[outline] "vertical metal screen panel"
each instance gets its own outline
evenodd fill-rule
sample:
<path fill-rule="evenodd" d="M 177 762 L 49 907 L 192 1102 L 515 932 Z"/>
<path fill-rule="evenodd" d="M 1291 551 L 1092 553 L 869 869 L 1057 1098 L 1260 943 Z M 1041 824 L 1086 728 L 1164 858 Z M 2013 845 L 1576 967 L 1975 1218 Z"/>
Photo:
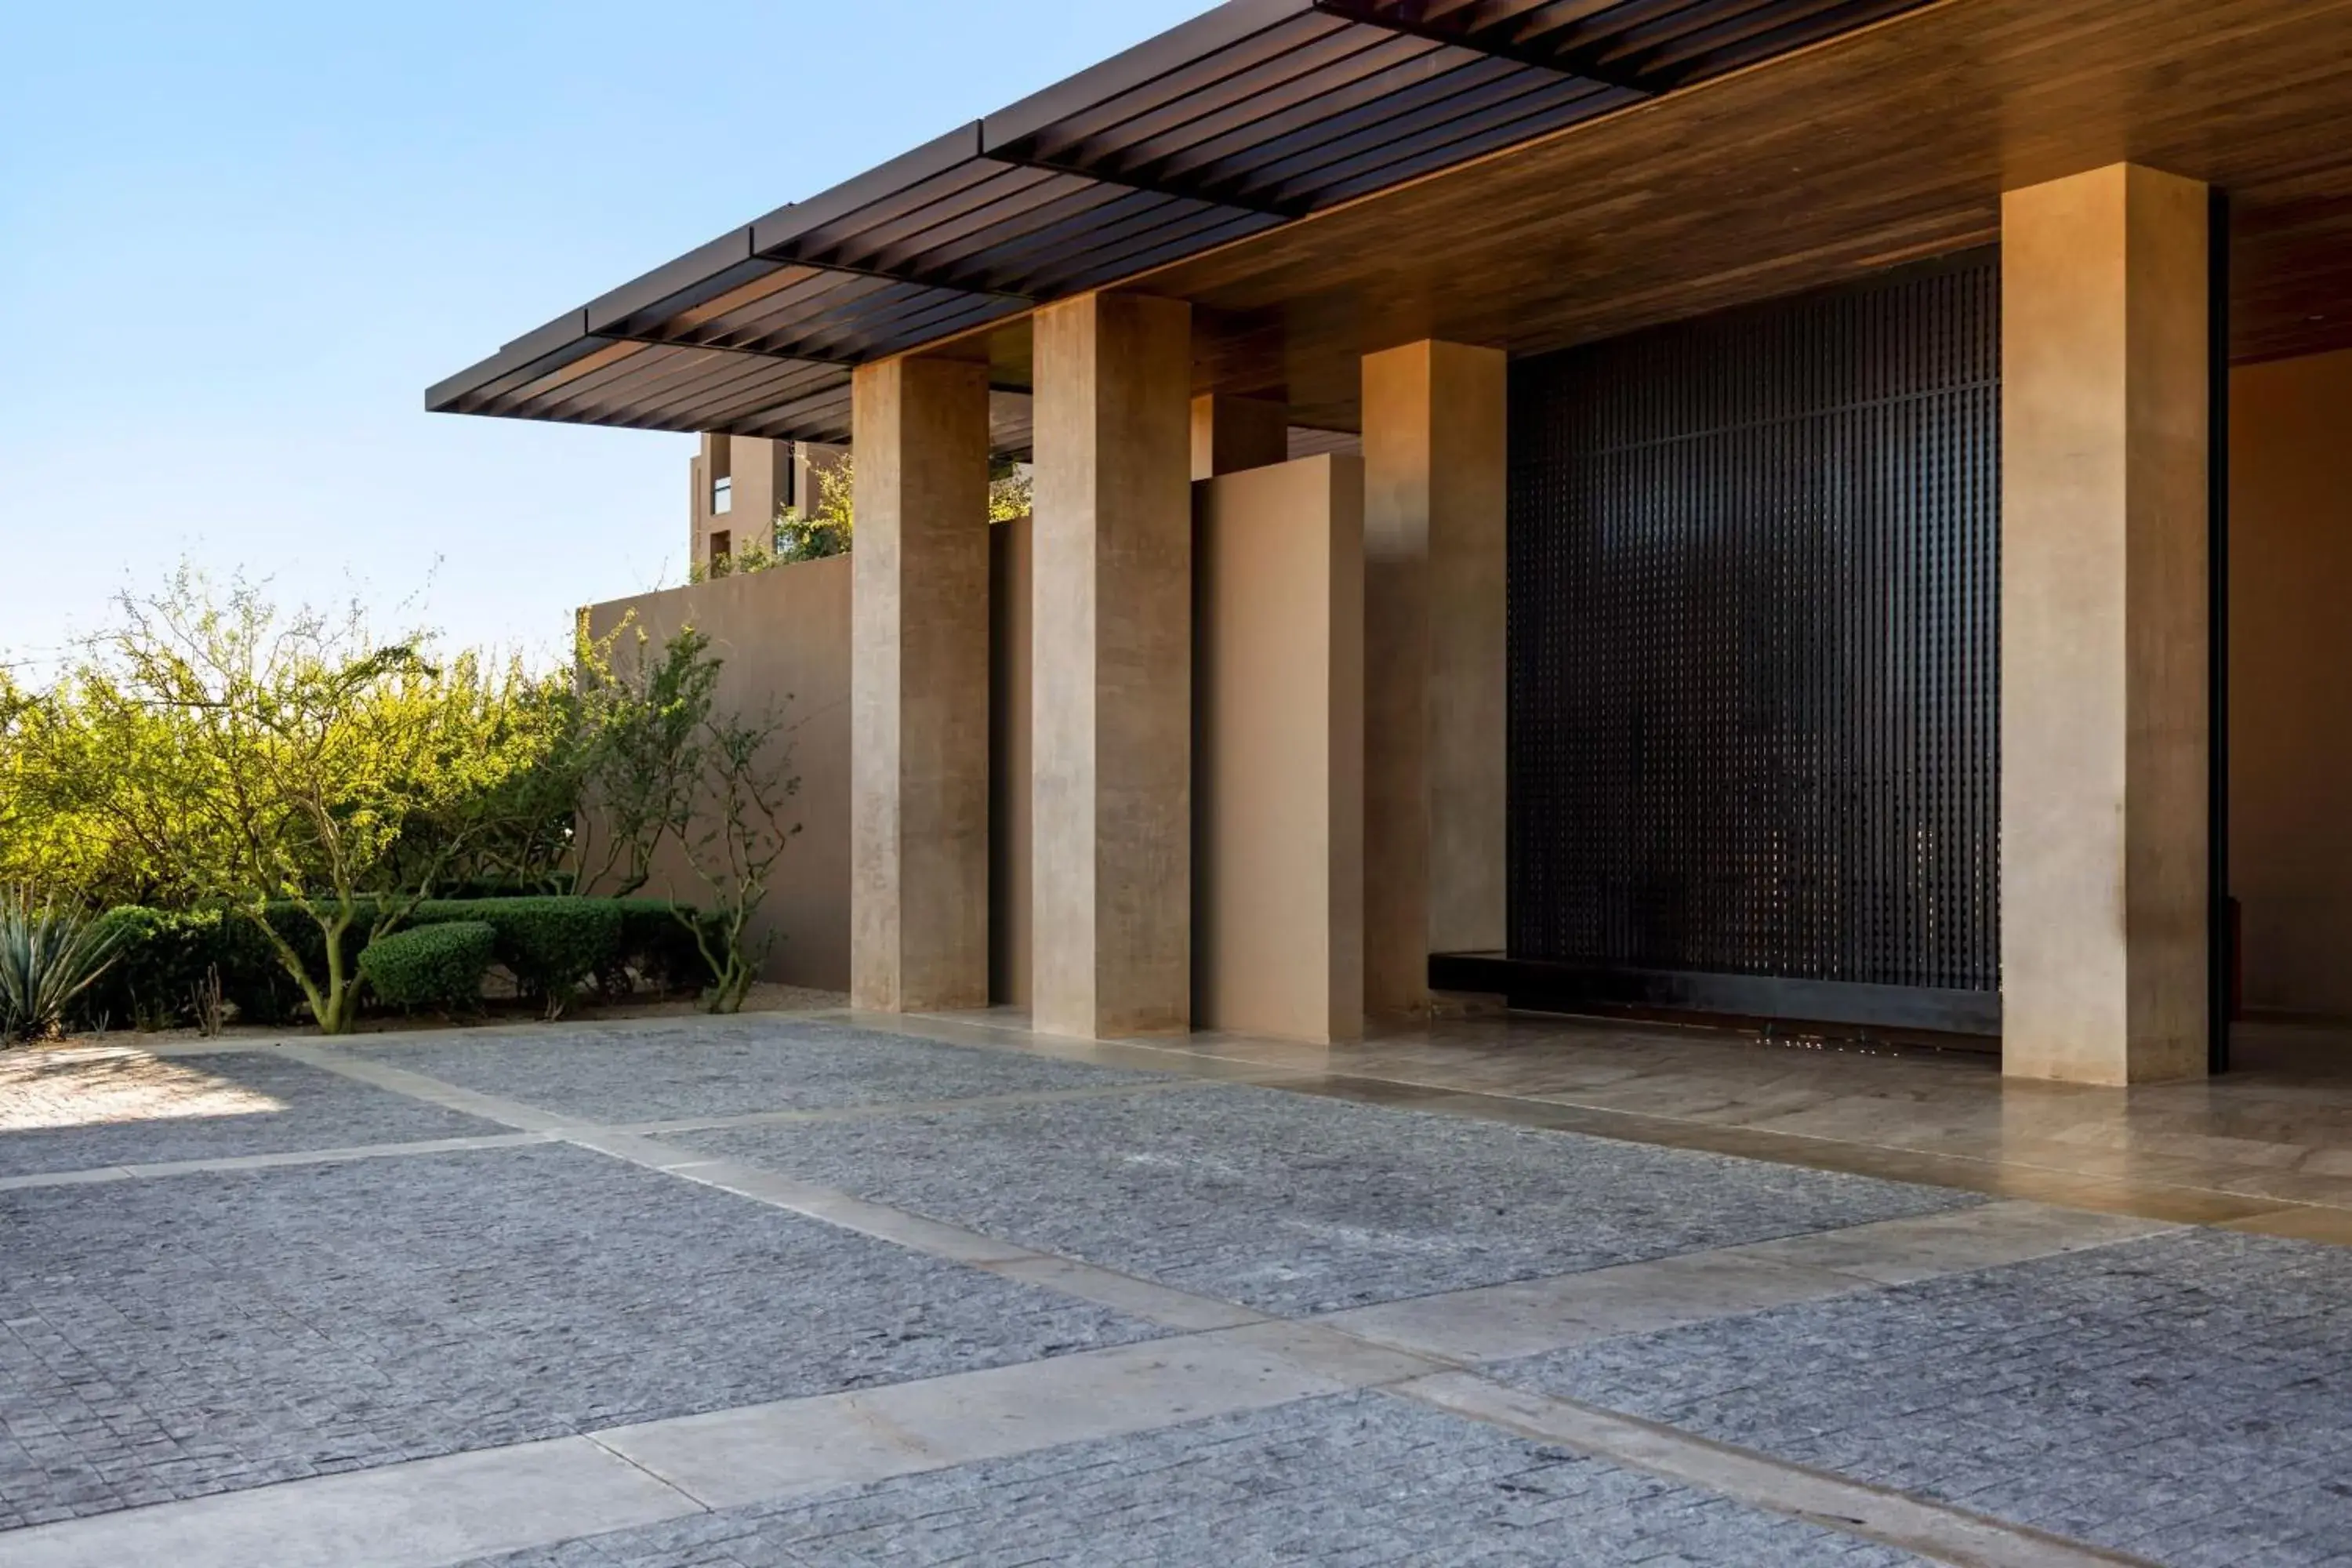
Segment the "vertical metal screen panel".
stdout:
<path fill-rule="evenodd" d="M 1513 369 L 1510 574 L 1511 957 L 1575 969 L 1763 977 L 1951 992 L 1998 993 L 1999 275 L 1996 257 L 1976 254 L 1932 268 L 1518 363 Z"/>

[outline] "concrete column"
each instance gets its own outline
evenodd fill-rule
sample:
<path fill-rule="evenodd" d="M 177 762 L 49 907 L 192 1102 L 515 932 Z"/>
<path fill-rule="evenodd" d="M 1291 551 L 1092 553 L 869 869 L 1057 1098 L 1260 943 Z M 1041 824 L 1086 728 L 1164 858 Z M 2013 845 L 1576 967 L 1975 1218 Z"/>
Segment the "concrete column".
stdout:
<path fill-rule="evenodd" d="M 1507 942 L 1506 721 L 1507 359 L 1500 351 L 1425 341 L 1367 357 L 1363 368 L 1366 548 L 1366 994 L 1374 1015 L 1415 1015 L 1428 1010 L 1427 958 L 1433 952 L 1499 952 Z"/>
<path fill-rule="evenodd" d="M 2109 1085 L 2200 1076 L 2207 1070 L 2209 941 L 2209 486 L 2208 193 L 2202 184 L 2144 168 L 2122 164 L 2008 195 L 2004 200 L 2002 667 L 2002 899 L 2005 1070 L 2019 1076 Z"/>
<path fill-rule="evenodd" d="M 1288 461 L 1288 405 L 1275 401 L 1212 395 L 1192 400 L 1192 478 L 1196 481 Z"/>
<path fill-rule="evenodd" d="M 993 1005 L 1028 1006 L 1033 999 L 1034 954 L 1032 884 L 1034 860 L 1033 756 L 1034 732 L 1034 519 L 1021 518 L 992 526 L 992 820 L 991 1000 Z"/>
<path fill-rule="evenodd" d="M 1041 1032 L 1091 1037 L 1183 1031 L 1191 1025 L 1192 510 L 1190 480 L 1190 307 L 1138 296 L 1088 295 L 1044 307 L 1034 318 L 1034 668 L 1033 1012 Z"/>
<path fill-rule="evenodd" d="M 960 362 L 905 358 L 858 367 L 854 384 L 856 552 L 853 614 L 852 991 L 857 1006 L 887 1011 L 984 1006 L 988 1002 L 990 555 L 987 502 L 989 437 L 986 367 Z"/>
<path fill-rule="evenodd" d="M 1195 1015 L 1202 1026 L 1326 1043 L 1361 1037 L 1363 1015 L 1362 463 L 1352 457 L 1325 456 L 1255 468 L 1195 485 L 1196 701 Z"/>

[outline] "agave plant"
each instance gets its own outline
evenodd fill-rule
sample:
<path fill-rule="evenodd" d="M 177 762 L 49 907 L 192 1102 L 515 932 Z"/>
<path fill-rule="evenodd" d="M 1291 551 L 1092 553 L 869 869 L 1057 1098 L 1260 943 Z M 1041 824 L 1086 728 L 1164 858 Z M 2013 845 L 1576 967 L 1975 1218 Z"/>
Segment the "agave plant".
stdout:
<path fill-rule="evenodd" d="M 110 968 L 114 960 L 112 935 L 83 913 L 49 903 L 35 903 L 28 895 L 19 893 L 0 899 L 0 1041 L 41 1038 L 60 1030 L 70 1003 Z"/>

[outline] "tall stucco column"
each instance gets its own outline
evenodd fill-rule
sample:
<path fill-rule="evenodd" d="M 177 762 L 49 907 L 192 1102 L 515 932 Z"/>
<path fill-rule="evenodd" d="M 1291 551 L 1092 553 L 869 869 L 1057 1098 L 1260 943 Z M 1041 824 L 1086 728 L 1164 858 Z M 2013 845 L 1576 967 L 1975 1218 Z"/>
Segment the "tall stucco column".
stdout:
<path fill-rule="evenodd" d="M 2207 1070 L 2209 938 L 2209 191 L 2200 184 L 2145 168 L 2121 164 L 2007 195 L 2004 201 L 2001 874 L 2005 1070 L 2017 1076 L 2114 1085 L 2202 1075 Z"/>
<path fill-rule="evenodd" d="M 853 596 L 852 984 L 856 1005 L 887 1012 L 986 1005 L 989 995 L 990 649 L 989 409 L 986 366 L 942 360 L 897 359 L 858 368 L 854 385 L 856 544 Z"/>
<path fill-rule="evenodd" d="M 1427 961 L 1431 952 L 1501 951 L 1507 943 L 1507 651 L 1506 647 L 1507 359 L 1501 351 L 1424 341 L 1367 357 L 1363 364 L 1366 559 L 1365 728 L 1365 950 L 1367 1009 L 1377 1015 L 1415 1015 L 1428 1010 Z"/>
<path fill-rule="evenodd" d="M 1192 560 L 1190 307 L 1139 296 L 1088 295 L 1046 306 L 1034 317 L 1034 743 L 1033 1012 L 1040 1031 L 1093 1038 L 1186 1030 L 1191 1023 Z"/>

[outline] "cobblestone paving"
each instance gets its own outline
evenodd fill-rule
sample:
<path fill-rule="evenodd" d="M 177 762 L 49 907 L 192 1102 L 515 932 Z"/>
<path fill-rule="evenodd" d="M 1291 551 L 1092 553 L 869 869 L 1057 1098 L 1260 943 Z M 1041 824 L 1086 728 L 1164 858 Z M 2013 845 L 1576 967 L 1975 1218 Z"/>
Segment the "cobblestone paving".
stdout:
<path fill-rule="evenodd" d="M 469 1564 L 469 1568 L 847 1568 L 866 1564 L 1003 1568 L 1048 1563 L 1094 1568 L 1249 1568 L 1261 1564 L 1368 1568 L 1377 1564 L 1644 1568 L 1891 1568 L 1920 1560 L 1381 1395 L 1361 1394 L 1315 1401 L 1135 1436 L 1085 1444 L 782 1504 L 763 1505 Z"/>
<path fill-rule="evenodd" d="M 954 1046 L 818 1022 L 744 1019 L 731 1024 L 698 1023 L 667 1029 L 620 1033 L 581 1026 L 551 1026 L 525 1037 L 373 1047 L 364 1053 L 384 1063 L 475 1090 L 602 1122 L 632 1122 L 1083 1089 L 1150 1079 L 1142 1075 L 1087 1064 Z"/>
<path fill-rule="evenodd" d="M 2352 1250 L 2204 1231 L 1585 1347 L 1497 1369 L 1505 1380 L 1642 1415 L 1718 1438 L 2187 1568 L 2308 1568 L 2352 1563 Z"/>
<path fill-rule="evenodd" d="M 128 1047 L 69 1051 L 17 1051 L 0 1055 L 0 1176 L 499 1134 L 509 1129 L 372 1088 L 268 1052 L 240 1052 L 161 1059 Z"/>
<path fill-rule="evenodd" d="M 128 1188 L 73 1187 L 0 1193 L 0 1528 L 624 1424 L 1001 1364 L 1154 1336 L 1150 1325 L 572 1148 L 543 1146 L 224 1175 L 188 1175 Z"/>
<path fill-rule="evenodd" d="M 1189 1092 L 957 1110 L 841 1124 L 726 1130 L 677 1135 L 668 1142 L 746 1160 L 1031 1246 L 1283 1314 L 1302 1314 L 1597 1268 L 1975 1204 L 1969 1194 L 1716 1156 L 1314 1099 L 1243 1086 Z"/>

